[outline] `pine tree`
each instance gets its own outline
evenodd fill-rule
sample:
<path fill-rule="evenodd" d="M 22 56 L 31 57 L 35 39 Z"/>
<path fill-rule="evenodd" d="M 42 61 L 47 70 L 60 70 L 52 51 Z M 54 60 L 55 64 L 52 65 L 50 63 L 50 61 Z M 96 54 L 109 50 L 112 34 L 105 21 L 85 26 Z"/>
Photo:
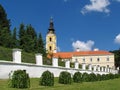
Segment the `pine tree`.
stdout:
<path fill-rule="evenodd" d="M 25 43 L 25 51 L 30 52 L 35 52 L 35 46 L 36 36 L 37 38 L 36 33 L 33 27 L 31 26 L 33 25 L 28 25 L 26 28 L 26 34 L 25 38 L 27 41 Z"/>
<path fill-rule="evenodd" d="M 40 53 L 44 55 L 42 56 L 46 56 L 46 54 L 45 45 L 41 34 L 40 32 L 37 42 L 37 53 Z"/>
<path fill-rule="evenodd" d="M 11 47 L 11 42 L 12 38 L 11 37 L 10 25 L 10 21 L 11 20 L 7 19 L 7 15 L 3 7 L 2 6 L 1 4 L 0 7 L 0 45 L 6 47 Z"/>
<path fill-rule="evenodd" d="M 16 48 L 18 45 L 18 43 L 16 31 L 17 30 L 16 27 L 13 29 L 12 40 L 12 48 Z"/>
<path fill-rule="evenodd" d="M 4 9 L 0 3 L 0 26 L 1 24 L 0 29 L 1 30 L 6 27 L 7 27 L 7 31 L 10 32 L 10 21 L 11 20 L 7 19 L 7 15 Z"/>
<path fill-rule="evenodd" d="M 25 27 L 23 23 L 21 25 L 20 23 L 19 34 L 19 48 L 24 49 L 25 39 Z"/>

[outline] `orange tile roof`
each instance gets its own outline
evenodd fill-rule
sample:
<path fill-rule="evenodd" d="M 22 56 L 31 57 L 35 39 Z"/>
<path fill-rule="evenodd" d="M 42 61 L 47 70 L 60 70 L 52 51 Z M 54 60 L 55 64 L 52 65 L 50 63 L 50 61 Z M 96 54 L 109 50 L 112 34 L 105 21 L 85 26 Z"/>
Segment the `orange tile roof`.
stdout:
<path fill-rule="evenodd" d="M 111 55 L 113 54 L 107 51 L 81 51 L 79 52 L 61 52 L 53 53 L 53 57 L 55 57 L 65 59 L 69 59 L 73 57 L 71 56 L 81 56 L 94 55 Z"/>

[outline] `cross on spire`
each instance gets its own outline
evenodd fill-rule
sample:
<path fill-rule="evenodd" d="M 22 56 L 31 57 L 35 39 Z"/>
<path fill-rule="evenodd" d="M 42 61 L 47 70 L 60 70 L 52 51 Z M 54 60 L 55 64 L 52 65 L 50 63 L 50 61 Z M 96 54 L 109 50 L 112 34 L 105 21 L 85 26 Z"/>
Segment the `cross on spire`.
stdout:
<path fill-rule="evenodd" d="M 53 17 L 51 17 L 50 20 L 49 28 L 48 31 L 49 29 L 48 33 L 51 32 L 49 33 L 54 33 L 55 30 L 54 29 Z"/>

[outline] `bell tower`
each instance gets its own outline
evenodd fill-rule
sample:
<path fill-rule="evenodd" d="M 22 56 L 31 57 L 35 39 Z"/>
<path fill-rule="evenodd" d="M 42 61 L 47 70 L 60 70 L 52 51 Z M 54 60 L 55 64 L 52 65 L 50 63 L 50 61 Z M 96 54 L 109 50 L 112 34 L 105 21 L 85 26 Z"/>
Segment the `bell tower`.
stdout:
<path fill-rule="evenodd" d="M 46 37 L 46 49 L 47 53 L 56 53 L 57 46 L 56 45 L 56 36 L 53 22 L 53 17 L 52 19 L 51 17 L 50 22 L 48 30 Z"/>

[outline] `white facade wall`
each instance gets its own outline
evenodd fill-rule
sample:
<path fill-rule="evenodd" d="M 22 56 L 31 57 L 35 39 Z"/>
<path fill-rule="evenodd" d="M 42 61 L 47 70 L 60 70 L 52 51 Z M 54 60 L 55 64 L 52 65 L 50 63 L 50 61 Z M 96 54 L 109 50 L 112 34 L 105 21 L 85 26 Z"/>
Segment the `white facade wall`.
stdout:
<path fill-rule="evenodd" d="M 105 67 L 109 66 L 110 68 L 114 68 L 115 66 L 114 58 L 114 54 L 110 55 L 93 55 L 89 56 L 91 55 L 77 56 L 73 56 L 71 61 L 74 62 L 75 62 L 77 59 L 80 64 L 84 63 L 88 65 L 90 64 L 95 65 L 104 66 Z M 99 62 L 98 60 L 99 57 Z M 109 61 L 108 59 L 109 57 Z"/>

